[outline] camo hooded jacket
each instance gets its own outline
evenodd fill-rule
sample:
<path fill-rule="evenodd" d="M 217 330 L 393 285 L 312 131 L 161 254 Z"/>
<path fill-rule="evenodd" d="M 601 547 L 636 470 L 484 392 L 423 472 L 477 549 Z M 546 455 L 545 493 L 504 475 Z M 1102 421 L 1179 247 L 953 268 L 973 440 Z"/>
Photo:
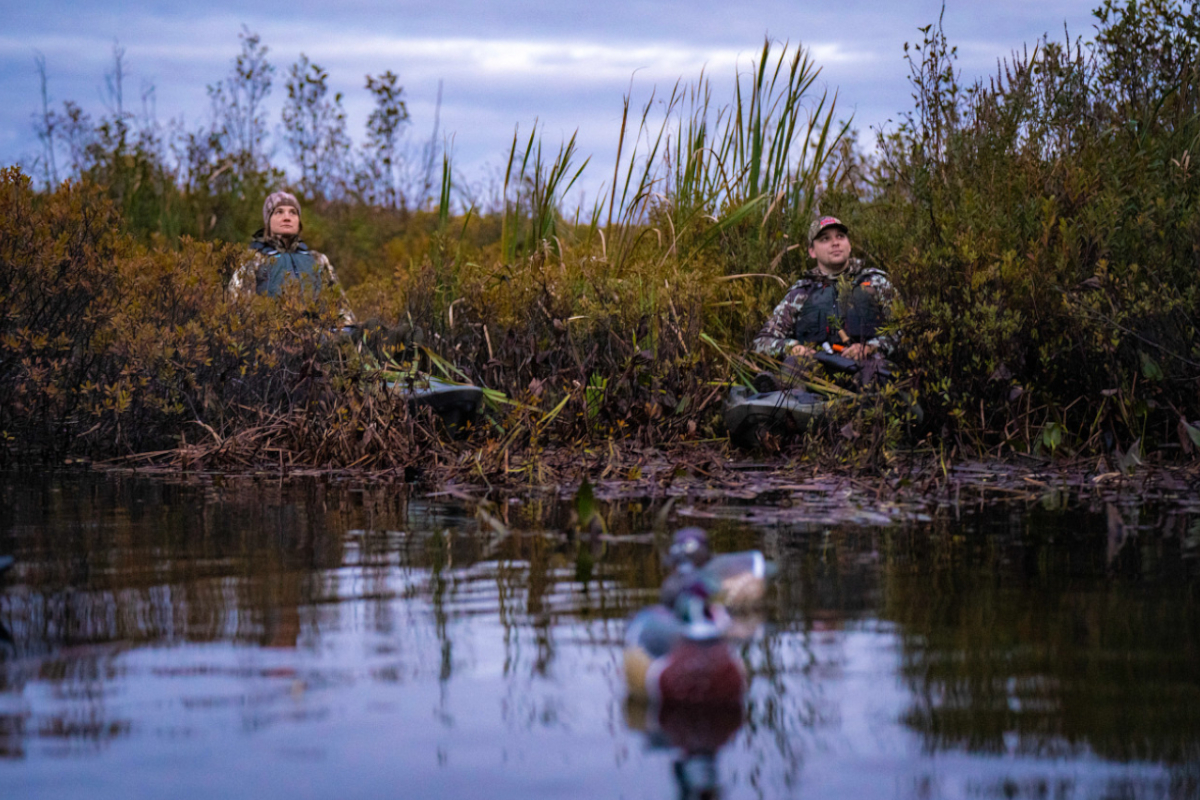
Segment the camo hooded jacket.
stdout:
<path fill-rule="evenodd" d="M 277 237 L 266 237 L 261 229 L 255 234 L 251 247 L 251 256 L 235 271 L 228 285 L 230 297 L 244 297 L 254 294 L 278 295 L 287 279 L 315 281 L 313 288 L 315 295 L 329 290 L 340 302 L 341 324 L 349 327 L 356 323 L 331 263 L 324 254 L 311 250 L 298 238 L 286 244 Z"/>

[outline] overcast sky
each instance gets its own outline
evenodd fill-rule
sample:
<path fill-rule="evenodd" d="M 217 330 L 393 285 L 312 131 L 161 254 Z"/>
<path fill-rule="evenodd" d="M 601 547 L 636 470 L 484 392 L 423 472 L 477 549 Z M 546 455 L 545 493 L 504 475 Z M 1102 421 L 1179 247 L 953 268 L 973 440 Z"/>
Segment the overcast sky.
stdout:
<path fill-rule="evenodd" d="M 807 47 L 820 67 L 823 86 L 838 93 L 838 119 L 852 119 L 864 140 L 911 106 L 903 43 L 920 40 L 919 27 L 937 20 L 941 0 L 845 0 L 830 4 L 807 0 L 580 2 L 421 0 L 315 2 L 311 0 L 207 0 L 201 3 L 151 2 L 0 0 L 0 164 L 27 163 L 39 151 L 32 120 L 41 105 L 35 55 L 45 56 L 52 105 L 72 99 L 96 116 L 104 114 L 105 73 L 112 68 L 114 42 L 125 48 L 127 107 L 139 108 L 143 88 L 153 86 L 157 119 L 200 126 L 209 111 L 205 88 L 229 73 L 243 25 L 262 36 L 276 69 L 270 124 L 277 126 L 287 69 L 302 53 L 329 71 L 332 88 L 344 92 L 352 136 L 360 138 L 370 103 L 363 76 L 394 70 L 405 88 L 415 144 L 430 138 L 438 85 L 442 81 L 441 131 L 452 138 L 456 169 L 475 182 L 502 166 L 516 125 L 525 133 L 536 120 L 553 148 L 578 129 L 580 152 L 594 157 L 584 185 L 593 190 L 612 173 L 624 94 L 631 89 L 636 107 L 655 89 L 668 92 L 679 78 L 693 82 L 703 71 L 715 81 L 716 101 L 727 103 L 734 74 L 749 69 L 765 38 Z M 1008 0 L 1004 3 L 946 0 L 944 25 L 966 77 L 989 73 L 1000 59 L 1047 34 L 1061 42 L 1065 24 L 1073 37 L 1092 38 L 1096 0 Z"/>

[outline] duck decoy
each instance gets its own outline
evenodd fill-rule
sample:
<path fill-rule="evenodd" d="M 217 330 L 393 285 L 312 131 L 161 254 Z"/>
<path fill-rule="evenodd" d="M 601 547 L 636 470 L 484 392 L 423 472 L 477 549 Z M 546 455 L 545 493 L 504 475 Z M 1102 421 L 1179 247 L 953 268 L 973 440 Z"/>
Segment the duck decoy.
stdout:
<path fill-rule="evenodd" d="M 746 689 L 746 669 L 722 637 L 722 630 L 714 620 L 704 583 L 697 581 L 683 587 L 672 610 L 660 605 L 644 609 L 633 617 L 626 631 L 625 646 L 625 671 L 628 690 L 631 699 L 646 700 L 659 706 L 678 704 L 740 705 Z"/>
<path fill-rule="evenodd" d="M 662 707 L 677 705 L 741 706 L 748 685 L 745 667 L 723 638 L 721 630 L 708 612 L 706 599 L 698 593 L 686 592 L 680 596 L 676 613 L 683 623 L 682 638 L 666 655 L 652 661 L 646 673 L 646 693 L 650 700 Z"/>
<path fill-rule="evenodd" d="M 668 554 L 668 564 L 673 570 L 663 584 L 661 598 L 664 605 L 672 607 L 682 587 L 699 578 L 709 585 L 712 598 L 732 610 L 749 609 L 762 604 L 767 584 L 777 572 L 777 567 L 758 550 L 712 555 L 706 532 L 696 527 L 687 527 L 675 532 Z"/>

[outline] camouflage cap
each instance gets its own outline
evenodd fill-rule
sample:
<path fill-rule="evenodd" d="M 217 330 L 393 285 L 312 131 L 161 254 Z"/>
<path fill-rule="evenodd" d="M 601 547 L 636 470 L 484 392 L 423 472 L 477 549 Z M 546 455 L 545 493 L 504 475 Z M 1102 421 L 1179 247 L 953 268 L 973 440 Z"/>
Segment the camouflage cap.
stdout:
<path fill-rule="evenodd" d="M 844 233 L 848 233 L 848 227 L 836 217 L 830 216 L 823 216 L 814 220 L 809 229 L 808 234 L 808 240 L 810 245 L 820 234 L 825 229 L 831 227 L 839 227 Z"/>
<path fill-rule="evenodd" d="M 264 231 L 270 236 L 270 219 L 272 214 L 275 209 L 281 206 L 290 206 L 295 208 L 298 216 L 300 213 L 300 205 L 297 199 L 293 194 L 283 191 L 278 191 L 269 195 L 264 202 L 263 211 Z"/>

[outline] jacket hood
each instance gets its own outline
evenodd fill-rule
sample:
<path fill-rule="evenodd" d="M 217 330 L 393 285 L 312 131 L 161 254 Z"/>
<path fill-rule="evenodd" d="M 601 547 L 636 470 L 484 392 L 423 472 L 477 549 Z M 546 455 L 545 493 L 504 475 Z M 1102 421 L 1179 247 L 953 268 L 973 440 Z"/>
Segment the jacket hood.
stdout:
<path fill-rule="evenodd" d="M 257 249 L 273 249 L 279 252 L 304 252 L 308 250 L 306 243 L 298 235 L 289 242 L 285 242 L 283 238 L 274 236 L 266 237 L 265 228 L 259 228 L 252 237 L 252 248 Z"/>

